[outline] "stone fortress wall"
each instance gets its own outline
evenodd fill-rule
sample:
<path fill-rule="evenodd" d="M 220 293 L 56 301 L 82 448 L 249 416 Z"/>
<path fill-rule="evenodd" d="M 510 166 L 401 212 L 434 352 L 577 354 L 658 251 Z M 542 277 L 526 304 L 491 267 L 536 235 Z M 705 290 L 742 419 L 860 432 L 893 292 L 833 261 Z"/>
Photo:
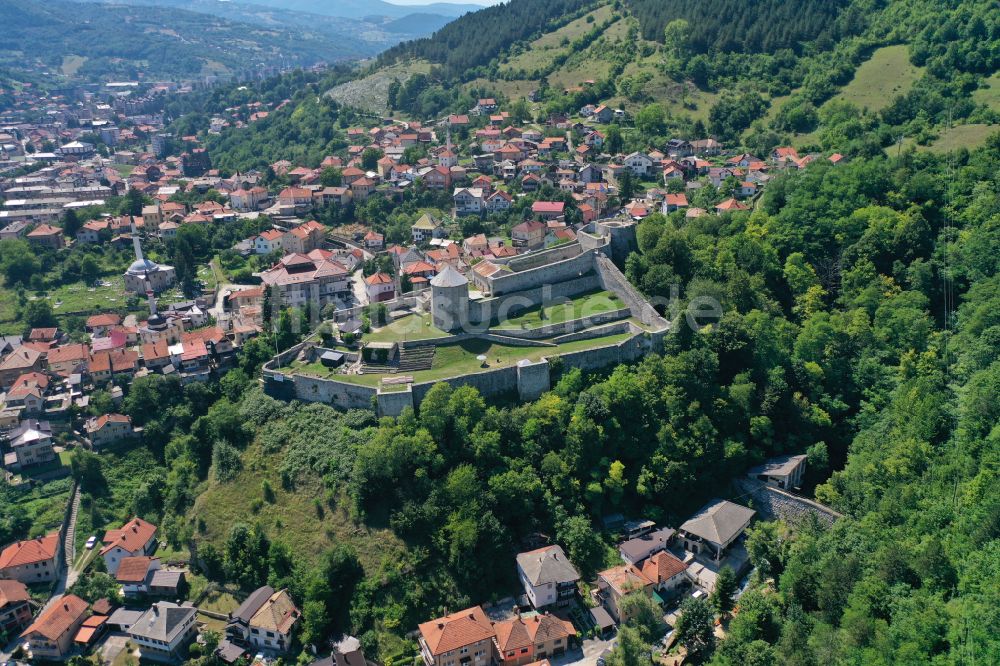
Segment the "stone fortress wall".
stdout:
<path fill-rule="evenodd" d="M 448 302 L 455 320 L 463 319 L 469 329 L 433 339 L 402 342 L 406 348 L 451 343 L 478 338 L 514 345 L 555 348 L 555 344 L 631 332 L 629 339 L 572 353 L 557 354 L 564 369 L 592 370 L 636 360 L 659 349 L 670 326 L 626 279 L 612 259 L 622 263 L 635 246 L 635 230 L 633 222 L 609 221 L 590 225 L 579 233 L 577 241 L 546 250 L 513 258 L 507 264 L 510 270 L 491 278 L 491 294 L 488 298 Z M 553 385 L 552 366 L 547 357 L 537 361 L 523 360 L 514 366 L 484 370 L 433 381 L 376 387 L 364 386 L 331 378 L 319 378 L 282 369 L 302 354 L 314 360 L 325 350 L 308 341 L 290 349 L 265 364 L 263 371 L 264 390 L 274 397 L 324 403 L 343 409 L 373 408 L 381 415 L 398 416 L 405 408 L 417 408 L 432 386 L 442 381 L 455 387 L 471 386 L 487 397 L 514 396 L 522 400 L 535 399 Z M 604 313 L 534 329 L 488 328 L 489 324 L 529 307 L 576 296 L 601 287 L 618 295 L 627 307 Z M 430 291 L 432 310 L 436 295 L 443 303 L 455 289 L 453 273 L 436 292 L 433 281 Z M 426 294 L 400 298 L 389 306 L 419 309 L 426 305 Z M 356 360 L 356 355 L 348 354 L 348 360 Z"/>

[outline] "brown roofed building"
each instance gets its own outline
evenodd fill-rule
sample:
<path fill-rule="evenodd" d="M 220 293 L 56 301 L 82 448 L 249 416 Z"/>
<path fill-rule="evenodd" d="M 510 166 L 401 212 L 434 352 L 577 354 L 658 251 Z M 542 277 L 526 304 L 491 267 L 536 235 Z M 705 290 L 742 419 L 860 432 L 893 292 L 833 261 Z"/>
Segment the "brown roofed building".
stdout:
<path fill-rule="evenodd" d="M 30 603 L 30 595 L 27 588 L 22 581 L 2 579 L 0 583 L 0 634 L 14 635 L 18 633 L 31 623 L 32 613 Z"/>
<path fill-rule="evenodd" d="M 422 655 L 426 666 L 487 666 L 494 661 L 494 639 L 496 634 L 492 624 L 480 606 L 475 606 L 419 625 L 419 641 Z"/>
<path fill-rule="evenodd" d="M 106 567 L 109 573 L 116 574 L 123 558 L 147 555 L 153 551 L 155 544 L 156 526 L 135 516 L 120 529 L 106 531 L 103 541 L 104 546 L 100 552 L 105 561 Z"/>
<path fill-rule="evenodd" d="M 523 666 L 548 657 L 561 655 L 566 651 L 570 640 L 576 633 L 571 623 L 560 619 L 550 614 L 546 613 L 524 618 L 520 616 L 495 624 L 495 643 L 500 663 L 504 666 Z"/>
<path fill-rule="evenodd" d="M 58 532 L 53 532 L 43 537 L 13 543 L 0 551 L 0 578 L 15 580 L 28 584 L 49 582 L 56 579 L 60 567 L 61 555 Z"/>
<path fill-rule="evenodd" d="M 41 224 L 25 236 L 29 242 L 35 245 L 52 249 L 59 249 L 65 246 L 61 229 L 47 224 Z"/>
<path fill-rule="evenodd" d="M 20 635 L 27 641 L 32 661 L 47 660 L 56 661 L 65 659 L 73 648 L 73 640 L 78 630 L 86 618 L 88 610 L 88 603 L 77 596 L 70 594 L 54 600 L 47 610 L 41 613 L 29 627 Z"/>

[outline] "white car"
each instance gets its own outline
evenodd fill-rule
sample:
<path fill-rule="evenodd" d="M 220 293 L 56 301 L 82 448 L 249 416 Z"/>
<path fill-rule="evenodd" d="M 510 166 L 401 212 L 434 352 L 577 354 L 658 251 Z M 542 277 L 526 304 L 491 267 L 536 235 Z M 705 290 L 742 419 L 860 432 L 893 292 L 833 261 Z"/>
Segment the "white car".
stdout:
<path fill-rule="evenodd" d="M 95 546 L 97 542 L 97 536 L 90 536 L 86 542 L 85 546 L 87 550 L 92 550 Z"/>

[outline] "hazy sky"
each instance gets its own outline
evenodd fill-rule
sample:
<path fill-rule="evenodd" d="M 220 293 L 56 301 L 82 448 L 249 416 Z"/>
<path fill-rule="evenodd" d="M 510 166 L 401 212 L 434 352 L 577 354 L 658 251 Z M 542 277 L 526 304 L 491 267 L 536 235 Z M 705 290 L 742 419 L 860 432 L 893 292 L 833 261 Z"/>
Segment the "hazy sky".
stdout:
<path fill-rule="evenodd" d="M 441 2 L 457 4 L 468 4 L 491 5 L 498 4 L 504 0 L 384 0 L 392 4 L 401 5 L 417 5 L 430 4 L 434 2 Z"/>

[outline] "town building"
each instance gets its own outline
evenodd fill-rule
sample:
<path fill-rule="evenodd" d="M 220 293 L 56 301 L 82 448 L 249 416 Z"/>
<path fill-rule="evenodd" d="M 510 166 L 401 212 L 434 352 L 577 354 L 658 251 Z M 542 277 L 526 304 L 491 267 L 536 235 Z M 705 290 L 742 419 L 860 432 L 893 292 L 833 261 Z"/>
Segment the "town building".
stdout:
<path fill-rule="evenodd" d="M 770 459 L 761 465 L 751 468 L 748 472 L 749 477 L 763 482 L 767 485 L 786 490 L 791 490 L 801 486 L 806 467 L 807 455 L 785 455 Z"/>
<path fill-rule="evenodd" d="M 0 579 L 15 580 L 25 584 L 34 584 L 54 581 L 58 576 L 62 557 L 59 532 L 52 532 L 45 536 L 13 543 L 0 551 Z"/>
<path fill-rule="evenodd" d="M 496 635 L 493 625 L 480 606 L 475 606 L 419 625 L 419 642 L 421 654 L 426 666 L 490 666 L 494 661 L 494 639 Z"/>
<path fill-rule="evenodd" d="M 521 553 L 516 556 L 518 576 L 533 607 L 542 608 L 553 604 L 566 605 L 575 596 L 577 582 L 580 578 L 579 573 L 568 559 L 560 546 L 552 545 L 535 550 Z"/>
<path fill-rule="evenodd" d="M 276 289 L 283 305 L 287 307 L 299 307 L 309 303 L 320 307 L 337 299 L 349 297 L 351 290 L 349 271 L 343 264 L 334 259 L 331 252 L 317 249 L 307 254 L 298 253 L 286 255 L 270 269 L 262 272 L 260 276 L 265 287 Z"/>
<path fill-rule="evenodd" d="M 124 558 L 148 555 L 155 551 L 156 541 L 155 536 L 157 530 L 156 526 L 135 516 L 121 528 L 109 530 L 105 533 L 103 540 L 104 545 L 100 552 L 105 562 L 108 572 L 115 575 L 121 562 Z"/>
<path fill-rule="evenodd" d="M 24 583 L 16 580 L 0 579 L 0 635 L 14 636 L 18 634 L 32 622 L 32 616 L 31 597 Z"/>
<path fill-rule="evenodd" d="M 614 620 L 620 624 L 630 621 L 631 616 L 621 610 L 621 601 L 623 597 L 631 593 L 641 593 L 651 598 L 653 582 L 643 574 L 641 570 L 633 565 L 625 564 L 598 573 L 598 599 Z"/>
<path fill-rule="evenodd" d="M 703 554 L 716 561 L 721 560 L 730 546 L 743 534 L 755 515 L 755 511 L 737 504 L 724 500 L 712 500 L 687 521 L 680 526 L 678 535 L 686 550 L 695 554 Z"/>
<path fill-rule="evenodd" d="M 286 589 L 275 591 L 271 586 L 262 586 L 249 595 L 235 612 L 231 613 L 225 629 L 225 641 L 241 649 L 273 655 L 283 654 L 289 649 L 296 626 L 302 616 Z"/>
<path fill-rule="evenodd" d="M 70 594 L 55 599 L 20 636 L 26 641 L 32 661 L 61 661 L 67 659 L 74 648 L 73 640 L 87 616 L 89 607 L 88 603 L 75 595 Z"/>
<path fill-rule="evenodd" d="M 570 641 L 576 632 L 571 622 L 560 619 L 548 613 L 539 613 L 526 617 L 518 616 L 494 624 L 495 635 L 494 642 L 498 658 L 497 663 L 503 666 L 525 666 L 546 658 L 560 656 L 566 652 Z"/>
<path fill-rule="evenodd" d="M 33 466 L 50 462 L 56 459 L 53 442 L 51 424 L 47 421 L 40 421 L 36 419 L 26 419 L 16 427 L 4 434 L 9 452 L 4 455 L 4 467 L 11 471 L 20 471 Z"/>
<path fill-rule="evenodd" d="M 137 619 L 128 631 L 129 638 L 137 644 L 140 658 L 159 662 L 174 663 L 181 661 L 186 655 L 187 647 L 197 635 L 197 609 L 190 605 L 181 605 L 165 601 L 160 601 L 155 603 Z"/>
<path fill-rule="evenodd" d="M 84 427 L 93 448 L 98 449 L 116 442 L 133 437 L 135 433 L 130 416 L 115 413 L 111 413 L 88 419 Z"/>

